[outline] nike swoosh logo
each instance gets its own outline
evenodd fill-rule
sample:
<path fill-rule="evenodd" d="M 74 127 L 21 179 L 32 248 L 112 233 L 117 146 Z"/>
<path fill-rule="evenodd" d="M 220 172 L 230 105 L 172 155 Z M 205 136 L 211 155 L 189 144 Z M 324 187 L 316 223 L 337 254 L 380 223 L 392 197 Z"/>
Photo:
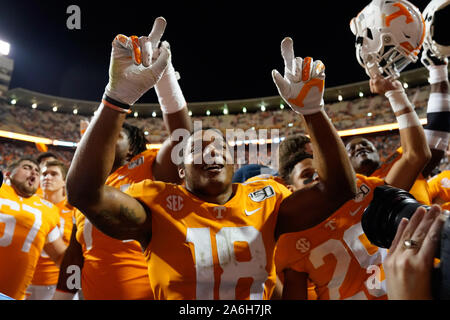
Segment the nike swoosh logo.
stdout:
<path fill-rule="evenodd" d="M 62 210 L 62 213 L 66 213 L 71 212 L 71 210 Z"/>
<path fill-rule="evenodd" d="M 246 215 L 249 216 L 253 214 L 261 209 L 261 208 L 262 207 L 258 208 L 252 211 L 247 211 L 246 209 L 244 210 Z"/>
<path fill-rule="evenodd" d="M 353 216 L 360 210 L 361 206 L 359 206 L 356 210 L 352 211 L 350 211 L 350 215 Z"/>

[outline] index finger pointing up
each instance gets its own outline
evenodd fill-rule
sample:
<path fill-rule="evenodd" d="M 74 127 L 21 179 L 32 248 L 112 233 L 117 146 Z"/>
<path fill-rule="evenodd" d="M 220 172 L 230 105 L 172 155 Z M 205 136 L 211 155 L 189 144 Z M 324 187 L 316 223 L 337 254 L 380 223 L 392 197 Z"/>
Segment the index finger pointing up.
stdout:
<path fill-rule="evenodd" d="M 148 37 L 152 45 L 152 48 L 156 48 L 158 45 L 161 39 L 166 27 L 166 21 L 163 17 L 159 17 L 155 19 L 152 29 Z"/>
<path fill-rule="evenodd" d="M 287 37 L 285 38 L 284 38 L 281 44 L 281 49 L 282 57 L 283 57 L 286 69 L 292 72 L 294 67 L 294 59 L 295 59 L 293 46 L 293 42 L 292 38 L 288 37 Z"/>

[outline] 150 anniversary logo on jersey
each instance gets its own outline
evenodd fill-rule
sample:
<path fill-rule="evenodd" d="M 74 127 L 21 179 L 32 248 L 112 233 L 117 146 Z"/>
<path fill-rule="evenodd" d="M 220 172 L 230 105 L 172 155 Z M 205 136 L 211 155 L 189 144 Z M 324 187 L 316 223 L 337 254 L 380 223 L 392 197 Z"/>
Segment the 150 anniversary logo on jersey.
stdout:
<path fill-rule="evenodd" d="M 275 192 L 272 186 L 267 186 L 262 189 L 255 191 L 249 194 L 249 196 L 253 201 L 257 202 L 261 202 L 268 198 L 273 197 L 275 194 Z"/>

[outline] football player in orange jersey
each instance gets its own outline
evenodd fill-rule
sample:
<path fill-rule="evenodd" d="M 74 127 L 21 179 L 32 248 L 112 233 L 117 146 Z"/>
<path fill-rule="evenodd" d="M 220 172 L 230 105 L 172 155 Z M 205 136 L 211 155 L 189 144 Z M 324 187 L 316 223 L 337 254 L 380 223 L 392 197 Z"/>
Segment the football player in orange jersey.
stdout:
<path fill-rule="evenodd" d="M 67 168 L 65 164 L 57 160 L 44 161 L 41 168 L 40 183 L 43 193 L 43 198 L 52 203 L 59 209 L 60 221 L 60 231 L 62 235 L 64 243 L 68 246 L 71 235 L 74 217 L 74 208 L 67 203 L 65 195 L 65 180 L 67 172 Z M 47 254 L 43 251 L 38 261 L 31 284 L 27 289 L 27 300 L 51 300 L 55 291 L 59 273 L 59 267 L 49 258 Z"/>
<path fill-rule="evenodd" d="M 72 298 L 69 292 L 74 293 L 76 289 L 71 290 L 67 286 L 67 279 L 72 275 L 65 272 L 65 268 L 71 265 L 82 266 L 81 283 L 83 294 L 86 300 L 111 299 L 120 300 L 127 299 L 140 300 L 153 298 L 148 278 L 147 266 L 139 243 L 128 239 L 123 241 L 111 238 L 97 229 L 81 212 L 76 211 L 77 229 L 63 263 L 58 284 L 58 289 L 55 299 Z M 106 185 L 125 191 L 130 184 L 147 179 L 174 182 L 180 182 L 180 178 L 177 173 L 177 167 L 171 162 L 171 153 L 175 143 L 170 139 L 166 140 L 160 150 L 146 150 L 146 139 L 142 130 L 134 126 L 124 123 L 116 144 L 113 164 Z M 167 129 L 172 134 L 178 129 L 183 129 L 188 132 L 191 130 L 191 122 L 188 113 L 187 106 L 177 80 L 177 75 L 170 61 L 161 79 L 156 86 L 157 95 L 163 112 L 163 118 Z M 157 20 L 152 32 L 160 38 L 165 25 L 165 20 Z"/>
<path fill-rule="evenodd" d="M 84 299 L 89 300 L 115 300 L 132 299 L 137 300 L 153 298 L 148 281 L 147 266 L 139 244 L 134 241 L 121 241 L 110 237 L 104 234 L 92 225 L 80 211 L 76 210 L 76 221 L 68 249 L 62 263 L 56 293 L 53 299 L 71 299 L 78 290 L 76 286 L 68 287 L 68 280 L 72 275 L 68 268 L 75 265 L 81 269 L 81 286 Z M 114 163 L 106 184 L 124 191 L 131 183 L 153 178 L 153 170 L 157 155 L 157 150 L 147 150 L 144 132 L 137 127 L 124 123 L 116 145 Z"/>
<path fill-rule="evenodd" d="M 31 158 L 22 158 L 9 166 L 5 176 L 8 180 L 0 187 L 0 291 L 15 299 L 23 299 L 27 287 L 31 282 L 36 264 L 43 249 L 58 266 L 66 249 L 58 227 L 60 221 L 58 209 L 49 202 L 35 195 L 36 190 L 39 184 L 39 165 Z"/>
<path fill-rule="evenodd" d="M 405 151 L 402 157 L 392 166 L 383 180 L 375 177 L 371 178 L 358 174 L 357 181 L 359 192 L 356 198 L 348 202 L 336 212 L 329 212 L 329 218 L 311 229 L 281 237 L 277 243 L 276 258 L 277 272 L 283 272 L 284 280 L 283 299 L 307 299 L 308 280 L 314 285 L 318 299 L 387 299 L 381 265 L 386 252 L 369 243 L 361 228 L 361 215 L 370 202 L 375 187 L 386 183 L 402 189 L 409 190 L 431 156 L 422 127 L 405 94 L 390 103 L 397 103 L 397 109 L 402 104 L 401 114 L 412 117 L 406 124 L 400 126 L 400 136 Z M 313 165 L 307 153 L 298 152 L 298 163 L 280 158 L 280 172 L 292 190 L 306 185 L 310 187 L 318 183 Z M 378 168 L 379 157 L 372 143 L 362 138 L 357 138 L 347 145 L 348 154 L 356 171 L 370 174 Z M 369 80 L 372 92 L 391 96 L 403 91 L 400 81 L 377 78 Z M 373 270 L 377 270 L 375 284 L 369 283 L 373 278 Z"/>
<path fill-rule="evenodd" d="M 310 227 L 320 222 L 330 210 L 336 210 L 356 193 L 354 173 L 341 140 L 323 109 L 324 65 L 319 61 L 313 62 L 312 58 L 295 58 L 292 39 L 285 38 L 281 46 L 286 68 L 284 77 L 274 70 L 272 76 L 281 96 L 304 120 L 314 146 L 318 174 L 323 179 L 314 187 L 291 194 L 284 186 L 269 179 L 240 184 L 231 184 L 234 167 L 229 147 L 222 135 L 215 130 L 198 130 L 183 141 L 181 158 L 175 157 L 174 162 L 181 160 L 178 172 L 185 185 L 178 185 L 147 180 L 130 186 L 126 193 L 104 185 L 114 160 L 114 145 L 129 106 L 156 83 L 170 56 L 168 46 L 163 43 L 159 49 L 159 57 L 154 63 L 140 68 L 134 67 L 136 52 L 145 55 L 153 51 L 142 45 L 138 50 L 130 45 L 130 39 L 119 35 L 113 42 L 110 83 L 107 87 L 105 97 L 98 114 L 84 135 L 76 152 L 67 178 L 68 198 L 71 203 L 82 210 L 92 223 L 107 234 L 118 239 L 137 239 L 145 251 L 151 285 L 156 299 L 261 299 L 270 297 L 275 281 L 273 254 L 275 243 L 280 234 Z M 134 74 L 134 78 L 126 77 L 129 68 Z M 88 157 L 95 152 L 98 157 Z"/>
<path fill-rule="evenodd" d="M 422 63 L 429 71 L 430 94 L 427 106 L 427 124 L 424 128 L 425 135 L 432 155 L 431 159 L 424 168 L 409 192 L 420 202 L 429 205 L 433 204 L 433 197 L 430 192 L 426 179 L 429 179 L 435 169 L 439 164 L 444 155 L 450 140 L 450 106 L 448 72 L 448 58 L 439 58 L 433 54 L 430 49 L 424 46 L 421 59 Z M 390 155 L 385 163 L 381 164 L 379 156 L 375 147 L 369 140 L 363 138 L 357 137 L 348 142 L 346 146 L 354 168 L 356 172 L 368 176 L 375 176 L 384 178 L 391 167 L 403 154 L 403 148 Z M 396 90 L 403 90 L 399 88 Z"/>

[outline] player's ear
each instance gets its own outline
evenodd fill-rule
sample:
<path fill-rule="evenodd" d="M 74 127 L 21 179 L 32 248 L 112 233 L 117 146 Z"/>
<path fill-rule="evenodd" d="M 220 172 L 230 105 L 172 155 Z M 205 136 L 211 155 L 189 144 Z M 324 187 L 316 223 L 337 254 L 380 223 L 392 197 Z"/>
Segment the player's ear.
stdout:
<path fill-rule="evenodd" d="M 286 184 L 287 189 L 292 192 L 293 192 L 295 191 L 295 187 L 292 185 L 288 184 L 287 186 Z"/>
<path fill-rule="evenodd" d="M 184 166 L 179 166 L 178 169 L 178 173 L 181 180 L 182 178 L 182 181 L 185 177 L 185 170 Z"/>
<path fill-rule="evenodd" d="M 12 174 L 12 172 L 8 170 L 4 172 L 4 178 L 6 179 L 10 179 Z"/>

